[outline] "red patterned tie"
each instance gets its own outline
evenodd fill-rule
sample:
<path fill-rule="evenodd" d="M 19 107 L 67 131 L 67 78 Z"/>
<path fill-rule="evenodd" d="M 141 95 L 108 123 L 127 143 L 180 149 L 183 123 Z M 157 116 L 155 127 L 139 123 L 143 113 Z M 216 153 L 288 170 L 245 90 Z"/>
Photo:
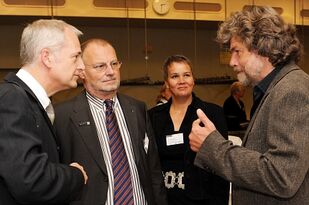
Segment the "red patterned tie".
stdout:
<path fill-rule="evenodd" d="M 134 204 L 130 170 L 128 161 L 123 142 L 121 136 L 116 117 L 113 111 L 113 100 L 105 100 L 106 108 L 106 127 L 108 132 L 109 138 L 109 142 L 111 154 L 112 162 L 112 166 L 114 177 L 114 205 L 120 205 L 127 204 L 125 205 Z"/>

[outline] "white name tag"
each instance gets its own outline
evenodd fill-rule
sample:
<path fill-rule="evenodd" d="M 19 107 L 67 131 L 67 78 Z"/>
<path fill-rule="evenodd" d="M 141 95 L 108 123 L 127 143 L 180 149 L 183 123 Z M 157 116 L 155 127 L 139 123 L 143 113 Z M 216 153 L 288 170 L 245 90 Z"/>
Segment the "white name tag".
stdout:
<path fill-rule="evenodd" d="M 169 146 L 173 145 L 182 144 L 184 143 L 183 133 L 176 133 L 178 134 L 166 135 L 166 145 Z"/>

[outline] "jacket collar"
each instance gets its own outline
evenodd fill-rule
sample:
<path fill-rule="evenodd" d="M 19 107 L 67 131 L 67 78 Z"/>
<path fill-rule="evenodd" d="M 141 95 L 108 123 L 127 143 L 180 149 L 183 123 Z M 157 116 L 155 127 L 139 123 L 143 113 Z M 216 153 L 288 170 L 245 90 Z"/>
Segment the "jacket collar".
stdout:
<path fill-rule="evenodd" d="M 259 112 L 260 109 L 263 105 L 265 101 L 269 94 L 281 79 L 283 78 L 289 73 L 296 70 L 300 70 L 300 68 L 296 65 L 294 61 L 292 62 L 291 62 L 282 67 L 273 80 L 270 84 L 256 110 L 254 115 L 252 117 L 252 119 L 251 119 L 245 134 L 242 145 L 245 145 L 246 142 L 249 134 L 250 133 L 255 120 L 256 120 L 256 117 Z"/>

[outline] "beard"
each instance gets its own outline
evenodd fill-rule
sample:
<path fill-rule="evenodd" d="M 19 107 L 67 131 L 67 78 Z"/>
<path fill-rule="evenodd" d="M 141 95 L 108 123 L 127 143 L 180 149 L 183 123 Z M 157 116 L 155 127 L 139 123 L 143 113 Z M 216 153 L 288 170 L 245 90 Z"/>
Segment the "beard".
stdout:
<path fill-rule="evenodd" d="M 262 69 L 263 69 L 264 65 L 264 64 L 261 59 L 258 58 L 257 55 L 254 54 L 249 57 L 247 62 L 244 67 L 244 71 L 237 74 L 237 79 L 245 86 L 251 85 L 253 86 L 257 84 L 258 84 Z"/>
<path fill-rule="evenodd" d="M 240 72 L 242 73 L 238 73 L 237 76 L 238 81 L 244 86 L 247 87 L 245 86 L 251 85 L 251 81 L 244 72 Z"/>

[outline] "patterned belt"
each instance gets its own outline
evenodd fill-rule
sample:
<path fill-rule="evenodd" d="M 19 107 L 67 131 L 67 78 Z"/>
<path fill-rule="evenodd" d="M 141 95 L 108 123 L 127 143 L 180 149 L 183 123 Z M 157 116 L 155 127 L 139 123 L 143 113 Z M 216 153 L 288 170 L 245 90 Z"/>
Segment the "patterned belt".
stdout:
<path fill-rule="evenodd" d="M 179 172 L 178 174 L 172 171 L 170 171 L 163 173 L 163 174 L 165 185 L 165 187 L 169 189 L 174 188 L 176 185 L 177 187 L 184 190 L 185 188 L 185 184 L 183 182 L 184 172 Z"/>

